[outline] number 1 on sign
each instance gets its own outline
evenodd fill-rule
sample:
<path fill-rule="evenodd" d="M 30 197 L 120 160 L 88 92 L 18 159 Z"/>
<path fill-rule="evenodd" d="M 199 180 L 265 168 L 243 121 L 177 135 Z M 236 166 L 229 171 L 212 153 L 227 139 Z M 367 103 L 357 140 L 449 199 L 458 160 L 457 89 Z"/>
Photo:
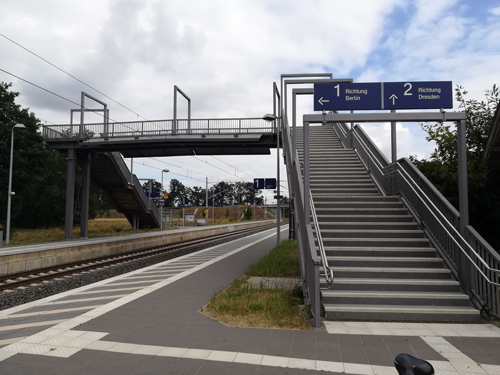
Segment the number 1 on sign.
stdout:
<path fill-rule="evenodd" d="M 340 95 L 340 85 L 338 84 L 335 86 L 333 87 L 337 89 L 337 97 L 341 96 Z"/>

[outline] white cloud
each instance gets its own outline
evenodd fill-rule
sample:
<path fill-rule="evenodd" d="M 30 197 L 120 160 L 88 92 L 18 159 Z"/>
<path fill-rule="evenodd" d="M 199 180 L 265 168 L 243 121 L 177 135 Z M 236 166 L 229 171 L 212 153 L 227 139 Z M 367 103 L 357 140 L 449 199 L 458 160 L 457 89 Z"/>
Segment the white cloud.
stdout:
<path fill-rule="evenodd" d="M 490 9 L 490 11 L 493 15 L 498 16 L 500 16 L 500 6 Z"/>

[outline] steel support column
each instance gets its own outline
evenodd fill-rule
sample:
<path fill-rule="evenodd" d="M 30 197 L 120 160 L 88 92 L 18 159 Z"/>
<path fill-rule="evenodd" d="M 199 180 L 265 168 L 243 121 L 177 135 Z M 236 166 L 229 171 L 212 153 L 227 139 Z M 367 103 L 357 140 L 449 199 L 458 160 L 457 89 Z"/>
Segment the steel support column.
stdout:
<path fill-rule="evenodd" d="M 469 225 L 468 189 L 467 164 L 466 128 L 465 120 L 461 120 L 457 122 L 458 159 L 459 198 L 459 205 L 460 213 L 459 230 L 462 237 L 467 238 L 466 233 L 466 226 Z M 465 254 L 461 253 L 460 262 L 460 281 L 468 294 L 471 290 L 471 281 L 470 266 L 469 262 L 466 258 Z M 465 251 L 468 251 L 468 247 L 464 246 Z"/>
<path fill-rule="evenodd" d="M 75 174 L 76 162 L 75 149 L 72 147 L 67 150 L 67 156 L 66 195 L 65 218 L 65 239 L 72 239 L 73 237 L 74 204 L 75 182 Z"/>
<path fill-rule="evenodd" d="M 275 118 L 274 122 L 277 136 L 277 182 L 276 180 L 277 186 L 277 246 L 279 246 L 281 242 L 280 239 L 280 129 L 282 124 L 283 118 L 279 117 L 278 119 Z M 280 108 L 282 103 L 279 103 L 280 99 L 279 94 L 277 91 L 277 86 L 275 82 L 273 82 L 273 115 L 276 117 L 276 113 L 277 107 L 276 98 L 278 95 L 278 104 Z"/>
<path fill-rule="evenodd" d="M 392 163 L 396 162 L 397 160 L 397 147 L 396 128 L 396 123 L 397 122 L 393 121 L 391 123 L 391 149 Z M 395 110 L 391 110 L 391 113 L 395 113 L 396 112 Z"/>
<path fill-rule="evenodd" d="M 80 234 L 80 238 L 88 238 L 88 231 L 89 209 L 90 183 L 90 167 L 91 157 L 89 152 L 86 152 L 82 158 L 82 188 L 80 210 L 81 229 Z"/>
<path fill-rule="evenodd" d="M 306 227 L 310 226 L 310 171 L 310 164 L 309 153 L 310 149 L 309 140 L 309 122 L 303 122 L 303 144 L 304 152 L 303 156 L 304 176 L 304 194 L 303 198 L 304 206 L 304 224 Z"/>

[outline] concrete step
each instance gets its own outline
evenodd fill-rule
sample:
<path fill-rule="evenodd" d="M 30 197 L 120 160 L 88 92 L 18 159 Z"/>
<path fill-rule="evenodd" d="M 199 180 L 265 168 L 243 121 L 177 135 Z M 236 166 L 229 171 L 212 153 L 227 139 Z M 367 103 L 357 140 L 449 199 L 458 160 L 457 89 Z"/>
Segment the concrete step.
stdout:
<path fill-rule="evenodd" d="M 313 195 L 314 199 L 319 198 L 324 198 L 329 200 L 327 201 L 350 202 L 400 202 L 400 198 L 397 196 L 377 196 L 379 197 L 369 196 L 364 197 L 362 196 L 338 196 L 334 194 L 316 194 L 318 195 Z"/>
<path fill-rule="evenodd" d="M 324 222 L 321 220 L 319 220 L 319 225 L 322 234 L 326 230 L 387 230 L 391 229 L 402 230 L 418 230 L 419 228 L 417 223 L 413 222 L 347 222 L 338 222 L 334 223 L 330 222 Z"/>
<path fill-rule="evenodd" d="M 343 319 L 378 320 L 385 321 L 389 320 L 394 321 L 436 321 L 475 322 L 481 319 L 479 311 L 471 307 L 463 306 L 417 306 L 397 305 L 393 306 L 379 305 L 332 305 L 328 304 L 324 306 L 326 318 L 332 320 Z"/>
<path fill-rule="evenodd" d="M 430 247 L 430 241 L 426 238 L 352 238 L 348 237 L 340 238 L 326 238 L 323 234 L 323 243 L 325 247 L 350 247 L 348 246 L 357 247 L 423 247 L 427 248 Z"/>
<path fill-rule="evenodd" d="M 451 278 L 451 274 L 450 270 L 443 268 L 405 268 L 401 267 L 396 269 L 389 267 L 346 267 L 334 266 L 329 268 L 333 270 L 335 278 L 379 278 L 388 279 L 392 278 L 405 279 L 445 279 L 449 280 Z"/>
<path fill-rule="evenodd" d="M 329 287 L 324 278 L 320 281 L 323 289 L 328 287 L 332 290 L 339 290 L 352 291 L 356 290 L 365 291 L 369 290 L 380 291 L 394 291 L 447 292 L 451 292 L 458 293 L 462 291 L 459 282 L 451 279 L 396 279 L 374 278 L 341 278 L 334 275 L 335 277 L 333 286 Z"/>
<path fill-rule="evenodd" d="M 343 194 L 347 196 L 358 194 L 361 196 L 371 195 L 375 195 L 380 196 L 380 192 L 375 187 L 371 188 L 366 187 L 360 188 L 335 187 L 333 188 L 315 188 L 313 187 L 310 189 L 313 194 L 325 194 L 323 193 L 332 194 L 339 194 L 339 195 Z"/>
<path fill-rule="evenodd" d="M 397 256 L 401 258 L 406 257 L 436 257 L 436 251 L 433 247 L 423 248 L 414 247 L 341 247 L 324 247 L 327 256 L 348 256 L 355 257 L 353 256 L 364 257 L 395 257 Z"/>
<path fill-rule="evenodd" d="M 410 214 L 390 215 L 378 215 L 374 214 L 370 215 L 363 215 L 361 214 L 357 215 L 329 214 L 322 212 L 317 212 L 317 216 L 320 224 L 325 223 L 353 222 L 376 222 L 374 221 L 383 222 L 413 222 L 413 218 Z"/>
<path fill-rule="evenodd" d="M 362 304 L 375 305 L 383 305 L 392 306 L 396 305 L 429 306 L 470 306 L 469 298 L 466 294 L 449 292 L 411 292 L 389 291 L 351 291 L 321 290 L 322 300 L 325 305 L 329 304 L 340 305 L 358 305 Z"/>
<path fill-rule="evenodd" d="M 339 177 L 335 176 L 327 180 L 324 176 L 315 177 L 310 175 L 310 185 L 316 188 L 322 188 L 327 189 L 331 187 L 336 187 L 338 186 L 342 187 L 345 185 L 353 184 L 370 185 L 374 185 L 374 182 L 369 178 L 362 178 L 358 176 L 353 177 L 349 177 L 341 176 Z M 330 196 L 326 195 L 325 198 L 336 197 L 331 193 Z M 344 201 L 345 199 L 341 200 Z"/>
<path fill-rule="evenodd" d="M 368 179 L 372 179 L 366 173 L 366 171 L 360 171 L 356 172 L 348 171 L 328 172 L 314 171 L 310 171 L 310 180 L 324 180 L 327 182 L 331 181 L 335 179 L 361 179 L 365 180 Z"/>
<path fill-rule="evenodd" d="M 396 238 L 401 239 L 420 239 L 424 238 L 424 234 L 422 230 L 419 229 L 415 230 L 399 230 L 395 229 L 387 230 L 382 230 L 354 229 L 350 230 L 346 229 L 326 229 L 321 231 L 321 235 L 324 241 L 332 239 L 343 238 L 347 238 L 360 239 L 364 238 L 377 239 L 392 239 Z"/>
<path fill-rule="evenodd" d="M 322 188 L 326 189 L 332 187 L 356 186 L 363 187 L 370 186 L 374 186 L 374 182 L 370 179 L 362 180 L 353 179 L 351 180 L 333 180 L 327 183 L 315 180 L 310 180 L 310 183 L 311 187 L 318 188 Z"/>
<path fill-rule="evenodd" d="M 318 215 L 323 214 L 327 214 L 350 215 L 397 215 L 407 215 L 409 211 L 405 208 L 327 208 L 317 207 L 316 211 Z"/>
<path fill-rule="evenodd" d="M 432 257 L 428 258 L 420 257 L 404 257 L 374 256 L 370 257 L 344 256 L 336 255 L 334 256 L 327 256 L 327 261 L 330 266 L 349 267 L 375 267 L 398 268 L 402 267 L 405 268 L 413 267 L 422 268 L 443 268 L 444 264 L 442 258 Z"/>
<path fill-rule="evenodd" d="M 317 209 L 321 208 L 344 209 L 365 209 L 369 208 L 376 209 L 405 209 L 403 203 L 398 201 L 387 201 L 383 202 L 377 201 L 354 202 L 348 201 L 329 201 L 324 198 L 318 198 L 313 196 L 314 204 Z"/>

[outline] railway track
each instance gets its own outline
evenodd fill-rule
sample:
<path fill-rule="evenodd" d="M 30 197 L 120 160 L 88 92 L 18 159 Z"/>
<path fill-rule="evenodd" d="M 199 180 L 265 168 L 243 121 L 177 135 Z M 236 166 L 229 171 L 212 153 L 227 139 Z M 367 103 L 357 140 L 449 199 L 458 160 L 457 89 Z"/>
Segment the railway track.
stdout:
<path fill-rule="evenodd" d="M 75 274 L 82 273 L 139 260 L 150 258 L 170 252 L 172 253 L 179 252 L 177 256 L 181 256 L 189 252 L 195 252 L 211 246 L 270 229 L 276 227 L 276 223 L 259 227 L 245 229 L 219 235 L 209 236 L 192 240 L 181 241 L 159 246 L 141 248 L 131 251 L 113 255 L 86 260 L 68 263 L 61 265 L 43 268 L 6 275 L 0 276 L 0 291 L 10 290 L 61 278 Z M 180 253 L 179 250 L 185 250 Z M 192 251 L 188 251 L 191 247 Z"/>

